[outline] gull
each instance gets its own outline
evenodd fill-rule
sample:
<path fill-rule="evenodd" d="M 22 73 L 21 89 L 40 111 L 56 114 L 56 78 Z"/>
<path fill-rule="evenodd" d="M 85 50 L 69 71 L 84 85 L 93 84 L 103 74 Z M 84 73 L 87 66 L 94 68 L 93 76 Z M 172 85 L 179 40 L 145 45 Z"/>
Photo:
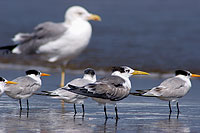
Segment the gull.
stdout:
<path fill-rule="evenodd" d="M 38 90 L 41 87 L 42 83 L 40 77 L 43 76 L 49 76 L 51 75 L 44 73 L 39 72 L 41 71 L 33 70 L 29 70 L 27 71 L 26 72 L 26 76 L 22 76 L 17 78 L 13 80 L 13 82 L 17 82 L 19 84 L 8 84 L 4 87 L 6 87 L 5 93 L 10 97 L 14 99 L 18 99 L 19 101 L 20 106 L 20 110 L 22 110 L 21 99 L 27 99 L 27 110 L 29 110 L 29 105 L 28 98 L 32 96 L 34 92 Z"/>
<path fill-rule="evenodd" d="M 35 27 L 33 33 L 20 33 L 16 34 L 13 40 L 16 45 L 0 47 L 0 49 L 6 49 L 14 54 L 29 55 L 40 55 L 40 59 L 53 63 L 60 65 L 62 70 L 61 77 L 61 82 L 60 86 L 63 87 L 65 78 L 65 68 L 69 61 L 74 58 L 78 56 L 88 45 L 92 34 L 92 25 L 87 21 L 92 20 L 97 21 L 101 21 L 100 16 L 93 14 L 89 13 L 87 10 L 82 7 L 78 6 L 72 6 L 66 11 L 65 16 L 65 21 L 60 23 L 49 22 L 45 22 L 40 24 Z"/>
<path fill-rule="evenodd" d="M 0 96 L 3 94 L 6 88 L 5 87 L 6 84 L 17 84 L 17 82 L 9 81 L 2 77 L 0 77 Z"/>
<path fill-rule="evenodd" d="M 84 70 L 84 73 L 83 78 L 77 78 L 69 82 L 62 88 L 57 88 L 59 89 L 57 89 L 53 91 L 41 91 L 45 93 L 40 94 L 42 93 L 35 93 L 38 95 L 44 95 L 51 96 L 53 98 L 62 100 L 67 103 L 73 103 L 74 105 L 74 110 L 75 116 L 77 112 L 76 111 L 76 105 L 74 104 L 82 104 L 83 115 L 84 117 L 84 100 L 88 97 L 81 95 L 79 95 L 75 93 L 68 91 L 64 90 L 63 88 L 64 88 L 67 89 L 71 89 L 68 87 L 68 83 L 69 84 L 80 87 L 84 86 L 90 83 L 94 83 L 96 80 L 96 76 L 95 72 L 92 68 L 88 68 Z"/>
<path fill-rule="evenodd" d="M 102 78 L 98 80 L 94 83 L 89 84 L 82 87 L 75 86 L 69 84 L 68 86 L 72 89 L 67 89 L 63 88 L 63 89 L 82 95 L 86 96 L 91 97 L 97 102 L 101 104 L 104 104 L 104 108 L 105 118 L 107 119 L 106 107 L 106 103 L 116 104 L 115 105 L 116 120 L 117 119 L 118 119 L 117 107 L 116 102 L 121 100 L 125 98 L 129 95 L 131 88 L 131 83 L 129 79 L 132 75 L 136 75 L 140 74 L 143 75 L 147 75 L 148 73 L 131 69 L 130 67 L 125 66 L 121 66 L 119 67 L 113 67 L 112 74 L 109 76 Z"/>
<path fill-rule="evenodd" d="M 178 99 L 181 98 L 187 94 L 191 87 L 191 84 L 190 77 L 200 77 L 200 75 L 190 73 L 189 71 L 183 70 L 176 70 L 175 72 L 175 76 L 167 79 L 163 81 L 160 85 L 151 89 L 143 90 L 135 90 L 139 93 L 130 93 L 130 94 L 138 96 L 151 97 L 155 97 L 161 100 L 169 101 L 169 105 L 170 115 L 172 111 L 171 106 L 171 101 L 176 101 L 176 102 L 178 113 L 180 112 L 179 108 Z"/>

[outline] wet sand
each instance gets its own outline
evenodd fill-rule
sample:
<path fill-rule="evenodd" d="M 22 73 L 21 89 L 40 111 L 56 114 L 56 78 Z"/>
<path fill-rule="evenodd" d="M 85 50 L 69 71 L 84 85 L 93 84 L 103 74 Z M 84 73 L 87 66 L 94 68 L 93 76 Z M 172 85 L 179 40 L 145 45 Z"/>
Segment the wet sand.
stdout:
<path fill-rule="evenodd" d="M 59 132 L 88 132 L 158 132 L 198 132 L 200 129 L 199 125 L 200 119 L 200 115 L 199 108 L 200 110 L 199 100 L 200 102 L 199 92 L 200 80 L 195 77 L 192 81 L 193 86 L 188 94 L 179 101 L 181 114 L 180 112 L 178 119 L 175 105 L 173 103 L 173 111 L 170 117 L 169 115 L 168 102 L 162 101 L 155 98 L 146 98 L 131 96 L 123 100 L 118 103 L 118 111 L 120 119 L 117 121 L 111 118 L 106 121 L 104 118 L 103 106 L 100 106 L 89 98 L 85 102 L 85 111 L 86 113 L 84 118 L 82 118 L 82 110 L 80 105 L 77 106 L 77 114 L 74 118 L 73 105 L 71 104 L 65 104 L 65 108 L 62 108 L 59 100 L 52 99 L 45 96 L 33 96 L 29 99 L 30 111 L 27 113 L 26 106 L 26 100 L 22 100 L 23 108 L 22 112 L 19 111 L 19 106 L 18 102 L 4 95 L 1 97 L 0 104 L 0 132 L 40 132 L 44 133 Z M 150 88 L 159 84 L 164 78 L 142 76 L 138 77 L 135 76 L 131 78 L 133 88 L 131 90 Z M 58 87 L 60 76 L 58 72 L 48 72 L 53 76 L 47 77 L 42 77 L 43 85 L 39 91 L 44 90 L 52 90 Z M 24 70 L 0 70 L 1 76 L 3 76 L 10 80 L 16 77 L 24 74 Z M 107 108 L 108 115 L 111 117 L 115 117 L 114 109 L 114 105 L 108 105 Z M 69 81 L 74 78 L 82 76 L 80 74 L 74 73 L 67 73 L 67 77 L 66 81 Z"/>

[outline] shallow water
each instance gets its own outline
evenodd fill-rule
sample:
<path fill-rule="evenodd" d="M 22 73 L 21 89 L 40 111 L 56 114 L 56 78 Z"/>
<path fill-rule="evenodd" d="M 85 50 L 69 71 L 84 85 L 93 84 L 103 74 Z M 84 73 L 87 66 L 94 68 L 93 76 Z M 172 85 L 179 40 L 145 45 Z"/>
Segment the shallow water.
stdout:
<path fill-rule="evenodd" d="M 89 98 L 85 102 L 85 111 L 86 113 L 84 118 L 82 118 L 82 110 L 80 105 L 77 106 L 77 114 L 74 118 L 73 105 L 71 104 L 65 104 L 65 108 L 63 110 L 59 100 L 54 99 L 44 96 L 32 96 L 29 100 L 30 110 L 27 114 L 26 107 L 26 100 L 22 101 L 24 108 L 20 114 L 18 101 L 16 101 L 4 95 L 0 98 L 0 132 L 40 132 L 44 133 L 59 132 L 108 132 L 164 132 L 199 132 L 200 113 L 199 111 L 200 107 L 199 103 L 200 99 L 199 94 L 200 79 L 194 78 L 192 81 L 193 86 L 188 94 L 183 98 L 179 102 L 181 112 L 177 120 L 176 106 L 173 106 L 173 111 L 169 120 L 169 115 L 168 102 L 163 101 L 153 98 L 146 98 L 131 96 L 123 100 L 118 103 L 118 111 L 120 119 L 117 121 L 111 118 L 105 121 L 104 117 L 103 106 L 100 106 Z M 136 77 L 136 76 L 131 78 L 133 88 L 132 91 L 136 89 L 143 89 L 150 88 L 159 84 L 164 78 L 156 78 L 145 76 Z M 39 91 L 44 90 L 51 90 L 56 89 L 59 83 L 60 73 L 54 72 L 47 72 L 52 75 L 49 77 L 42 77 L 43 85 Z M 18 76 L 24 75 L 24 71 L 20 70 L 4 70 L 0 69 L 1 76 L 3 76 L 10 80 Z M 107 105 L 107 112 L 110 117 L 115 117 L 114 109 L 114 105 Z M 69 81 L 74 78 L 82 76 L 79 74 L 71 73 L 67 73 L 67 77 L 66 81 Z"/>
<path fill-rule="evenodd" d="M 93 13 L 99 14 L 102 18 L 102 22 L 91 22 L 93 26 L 93 33 L 90 44 L 83 54 L 71 62 L 71 68 L 84 69 L 89 66 L 104 70 L 111 66 L 120 65 L 128 65 L 138 69 L 157 72 L 170 72 L 175 70 L 173 69 L 186 69 L 195 72 L 200 72 L 199 65 L 200 67 L 200 56 L 199 51 L 200 47 L 199 43 L 200 27 L 199 23 L 200 19 L 199 14 L 200 10 L 199 6 L 200 2 L 199 0 L 169 0 L 165 1 L 161 0 L 126 0 L 124 1 L 118 0 L 41 0 L 28 1 L 26 0 L 19 0 L 15 1 L 11 0 L 0 0 L 0 46 L 8 44 L 12 44 L 11 39 L 17 32 L 31 32 L 33 28 L 38 24 L 47 21 L 59 22 L 63 21 L 65 9 L 73 5 L 79 5 L 83 6 Z M 8 59 L 4 60 L 1 56 L 0 62 L 12 63 Z M 19 59 L 14 61 L 19 64 Z M 34 63 L 32 62 L 26 62 L 25 64 L 30 63 Z M 48 66 L 56 65 L 54 63 Z"/>

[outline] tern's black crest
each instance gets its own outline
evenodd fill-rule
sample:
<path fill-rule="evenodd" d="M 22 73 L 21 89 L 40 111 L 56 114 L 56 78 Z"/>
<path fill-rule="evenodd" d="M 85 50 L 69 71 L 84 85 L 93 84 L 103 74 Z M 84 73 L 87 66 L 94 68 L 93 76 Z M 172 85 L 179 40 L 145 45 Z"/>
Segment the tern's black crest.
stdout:
<path fill-rule="evenodd" d="M 125 73 L 125 68 L 121 67 L 112 67 L 112 72 L 118 71 L 122 73 Z"/>
<path fill-rule="evenodd" d="M 35 74 L 36 75 L 40 75 L 40 72 L 36 70 L 27 70 L 26 73 L 26 75 Z"/>
<path fill-rule="evenodd" d="M 190 72 L 185 70 L 176 70 L 175 73 L 175 75 L 179 75 L 190 76 Z"/>
<path fill-rule="evenodd" d="M 94 69 L 90 68 L 86 68 L 88 69 L 85 69 L 84 74 L 96 75 L 95 74 L 95 73 Z"/>
<path fill-rule="evenodd" d="M 5 79 L 2 77 L 0 77 L 0 82 L 5 82 Z"/>

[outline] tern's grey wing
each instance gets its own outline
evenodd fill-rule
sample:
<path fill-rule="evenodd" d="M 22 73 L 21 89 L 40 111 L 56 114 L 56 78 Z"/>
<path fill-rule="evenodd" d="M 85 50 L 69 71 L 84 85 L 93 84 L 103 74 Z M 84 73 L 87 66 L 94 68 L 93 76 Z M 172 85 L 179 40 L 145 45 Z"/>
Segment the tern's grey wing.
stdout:
<path fill-rule="evenodd" d="M 185 81 L 180 78 L 176 77 L 172 77 L 172 78 L 167 79 L 160 84 L 159 86 L 162 86 L 166 88 L 171 88 L 172 90 L 176 89 L 180 89 L 181 87 L 185 85 L 186 81 Z"/>
<path fill-rule="evenodd" d="M 21 43 L 17 46 L 21 52 L 21 53 L 30 54 L 34 54 L 40 46 L 47 43 L 51 41 L 53 41 L 59 38 L 64 34 L 67 29 L 67 28 L 62 25 L 61 23 L 45 22 L 46 23 L 39 24 L 39 25 L 35 27 L 34 32 L 29 34 L 22 34 L 21 37 L 21 41 L 18 43 Z"/>
<path fill-rule="evenodd" d="M 19 77 L 13 80 L 13 81 L 19 83 L 17 84 L 6 84 L 6 94 L 13 94 L 11 95 L 15 94 L 13 95 L 17 94 L 21 94 L 23 95 L 32 93 L 38 90 L 41 86 L 41 84 L 37 83 L 36 80 L 33 79 L 27 76 L 23 76 L 25 77 Z"/>
<path fill-rule="evenodd" d="M 122 84 L 125 83 L 125 80 L 121 78 L 118 76 L 108 76 L 103 78 L 102 78 L 96 82 L 100 82 L 108 84 L 113 85 L 116 87 L 124 85 Z"/>
<path fill-rule="evenodd" d="M 126 97 L 128 96 L 130 90 L 126 88 L 124 88 L 123 84 L 126 82 L 121 78 L 117 76 L 111 76 L 104 78 L 92 84 L 89 84 L 83 87 L 78 87 L 70 85 L 67 85 L 72 89 L 68 90 L 78 94 L 85 95 L 91 97 L 101 98 L 105 99 L 109 99 L 113 101 L 117 101 L 121 100 Z"/>
<path fill-rule="evenodd" d="M 54 97 L 62 99 L 62 98 L 69 99 L 76 98 L 78 97 L 85 98 L 85 96 L 79 96 L 75 93 L 70 92 L 65 90 L 61 88 L 59 88 L 53 91 L 45 91 L 43 92 L 48 93 L 49 96 L 54 96 Z M 76 78 L 78 79 L 75 79 L 66 84 L 63 88 L 67 89 L 69 88 L 68 85 L 69 84 L 80 87 L 84 86 L 90 83 L 92 83 L 92 81 L 90 80 L 85 79 L 81 78 Z M 55 97 L 58 96 L 60 97 Z"/>
<path fill-rule="evenodd" d="M 75 79 L 71 81 L 68 83 L 67 84 L 65 87 L 68 88 L 68 84 L 70 84 L 76 86 L 81 87 L 93 82 L 93 81 L 82 78 L 79 78 Z"/>
<path fill-rule="evenodd" d="M 148 92 L 145 95 L 153 94 L 154 96 L 163 97 L 171 97 L 178 98 L 183 96 L 188 92 L 189 88 L 190 87 L 185 86 L 186 82 L 180 78 L 176 77 L 172 77 L 174 78 L 170 78 L 164 81 L 158 86 L 153 88 Z"/>

